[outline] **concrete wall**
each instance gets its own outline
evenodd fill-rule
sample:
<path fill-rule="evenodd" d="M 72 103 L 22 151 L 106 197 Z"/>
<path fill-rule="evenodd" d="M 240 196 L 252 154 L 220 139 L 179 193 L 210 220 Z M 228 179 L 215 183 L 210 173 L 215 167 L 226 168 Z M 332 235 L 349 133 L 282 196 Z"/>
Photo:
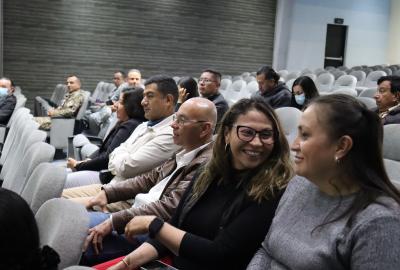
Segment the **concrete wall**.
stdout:
<path fill-rule="evenodd" d="M 114 70 L 121 69 L 139 68 L 145 77 L 160 73 L 166 73 L 172 75 L 189 75 L 198 76 L 202 69 L 212 67 L 226 74 L 239 74 L 243 72 L 256 70 L 263 63 L 271 64 L 273 47 L 275 20 L 276 0 L 265 0 L 245 1 L 237 0 L 227 1 L 165 0 L 161 1 L 151 0 L 121 0 L 117 1 L 95 0 L 15 0 L 4 2 L 4 74 L 14 79 L 28 97 L 29 107 L 35 95 L 49 96 L 56 84 L 64 81 L 67 74 L 74 73 L 81 77 L 84 90 L 93 90 L 100 79 L 110 81 Z"/>

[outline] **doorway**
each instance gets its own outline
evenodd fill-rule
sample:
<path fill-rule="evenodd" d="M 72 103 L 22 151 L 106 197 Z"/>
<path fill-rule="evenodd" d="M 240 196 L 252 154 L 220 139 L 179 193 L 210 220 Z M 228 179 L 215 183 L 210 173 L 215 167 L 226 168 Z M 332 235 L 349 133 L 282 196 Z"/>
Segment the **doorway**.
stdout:
<path fill-rule="evenodd" d="M 325 52 L 324 67 L 331 66 L 336 67 L 343 66 L 345 59 L 345 51 L 347 35 L 347 30 L 348 26 L 345 25 L 329 24 L 327 26 L 326 43 Z"/>

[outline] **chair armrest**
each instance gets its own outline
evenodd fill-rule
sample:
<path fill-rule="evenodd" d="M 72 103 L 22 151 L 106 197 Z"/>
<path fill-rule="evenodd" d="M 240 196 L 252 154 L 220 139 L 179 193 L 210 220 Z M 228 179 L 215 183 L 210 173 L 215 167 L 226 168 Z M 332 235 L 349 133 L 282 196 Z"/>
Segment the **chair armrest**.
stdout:
<path fill-rule="evenodd" d="M 103 138 L 96 136 L 90 135 L 86 135 L 87 139 L 89 139 L 90 142 L 97 145 L 101 145 L 103 142 Z"/>

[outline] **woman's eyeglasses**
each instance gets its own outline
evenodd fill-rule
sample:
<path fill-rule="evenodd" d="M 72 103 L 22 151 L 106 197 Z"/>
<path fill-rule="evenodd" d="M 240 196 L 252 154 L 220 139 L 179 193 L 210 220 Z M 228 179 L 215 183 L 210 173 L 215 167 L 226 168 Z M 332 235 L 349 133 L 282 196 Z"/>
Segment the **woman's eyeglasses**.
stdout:
<path fill-rule="evenodd" d="M 236 125 L 236 129 L 238 138 L 243 141 L 247 142 L 251 142 L 256 136 L 258 133 L 260 141 L 264 144 L 270 144 L 274 143 L 274 134 L 273 130 L 269 129 L 265 129 L 260 131 L 258 131 L 250 127 L 240 125 Z"/>

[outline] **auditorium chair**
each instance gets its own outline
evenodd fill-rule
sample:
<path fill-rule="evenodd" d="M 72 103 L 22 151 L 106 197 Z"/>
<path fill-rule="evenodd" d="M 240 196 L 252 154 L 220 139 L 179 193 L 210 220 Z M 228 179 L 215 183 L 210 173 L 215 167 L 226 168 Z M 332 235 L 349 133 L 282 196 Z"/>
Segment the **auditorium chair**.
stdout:
<path fill-rule="evenodd" d="M 47 110 L 52 107 L 55 107 L 60 106 L 63 99 L 68 90 L 67 86 L 64 84 L 57 84 L 49 100 L 54 104 L 52 105 L 58 105 L 56 106 L 51 106 L 47 100 L 39 96 L 35 97 L 34 111 L 34 115 L 37 116 L 47 116 Z"/>
<path fill-rule="evenodd" d="M 82 104 L 75 118 L 71 118 L 57 117 L 52 117 L 51 128 L 49 132 L 50 144 L 54 146 L 57 149 L 67 149 L 68 145 L 68 137 L 78 133 L 77 131 L 78 125 L 82 119 L 87 109 L 89 100 L 90 92 L 86 91 L 83 91 L 84 99 Z"/>
<path fill-rule="evenodd" d="M 289 145 L 291 145 L 297 135 L 297 131 L 299 123 L 302 113 L 299 109 L 292 107 L 283 107 L 275 109 L 275 111 L 279 119 L 286 137 L 289 143 Z"/>
<path fill-rule="evenodd" d="M 330 73 L 323 73 L 319 75 L 316 80 L 316 86 L 319 92 L 330 92 L 335 80 L 334 76 Z"/>
<path fill-rule="evenodd" d="M 21 194 L 29 177 L 37 166 L 41 163 L 45 162 L 49 162 L 53 161 L 55 151 L 54 147 L 46 143 L 42 142 L 36 142 L 29 147 L 21 160 L 16 160 L 13 167 L 5 177 L 2 187 L 13 191 L 19 194 Z"/>
<path fill-rule="evenodd" d="M 368 97 L 362 97 L 358 96 L 357 98 L 356 96 L 357 100 L 358 100 L 364 104 L 368 109 L 372 109 L 377 108 L 376 102 L 375 99 Z"/>
<path fill-rule="evenodd" d="M 40 242 L 41 246 L 47 245 L 56 250 L 60 257 L 61 262 L 58 267 L 59 269 L 78 264 L 82 253 L 82 247 L 88 231 L 89 219 L 86 209 L 81 205 L 66 199 L 54 198 L 44 203 L 39 209 L 35 216 L 39 228 Z"/>
<path fill-rule="evenodd" d="M 383 149 L 383 154 L 386 170 L 391 181 L 396 184 L 399 189 L 400 185 L 400 139 L 399 141 L 400 135 L 400 124 L 390 124 L 384 126 Z"/>
<path fill-rule="evenodd" d="M 352 75 L 343 75 L 336 79 L 336 80 L 333 85 L 332 90 L 335 90 L 343 88 L 348 88 L 353 89 L 355 90 L 357 82 L 357 78 Z"/>
<path fill-rule="evenodd" d="M 22 191 L 21 196 L 26 200 L 34 214 L 35 214 L 43 203 L 50 199 L 57 198 L 61 196 L 65 183 L 67 175 L 65 168 L 49 163 L 45 162 L 38 165 L 34 170 L 27 181 L 25 186 Z"/>

